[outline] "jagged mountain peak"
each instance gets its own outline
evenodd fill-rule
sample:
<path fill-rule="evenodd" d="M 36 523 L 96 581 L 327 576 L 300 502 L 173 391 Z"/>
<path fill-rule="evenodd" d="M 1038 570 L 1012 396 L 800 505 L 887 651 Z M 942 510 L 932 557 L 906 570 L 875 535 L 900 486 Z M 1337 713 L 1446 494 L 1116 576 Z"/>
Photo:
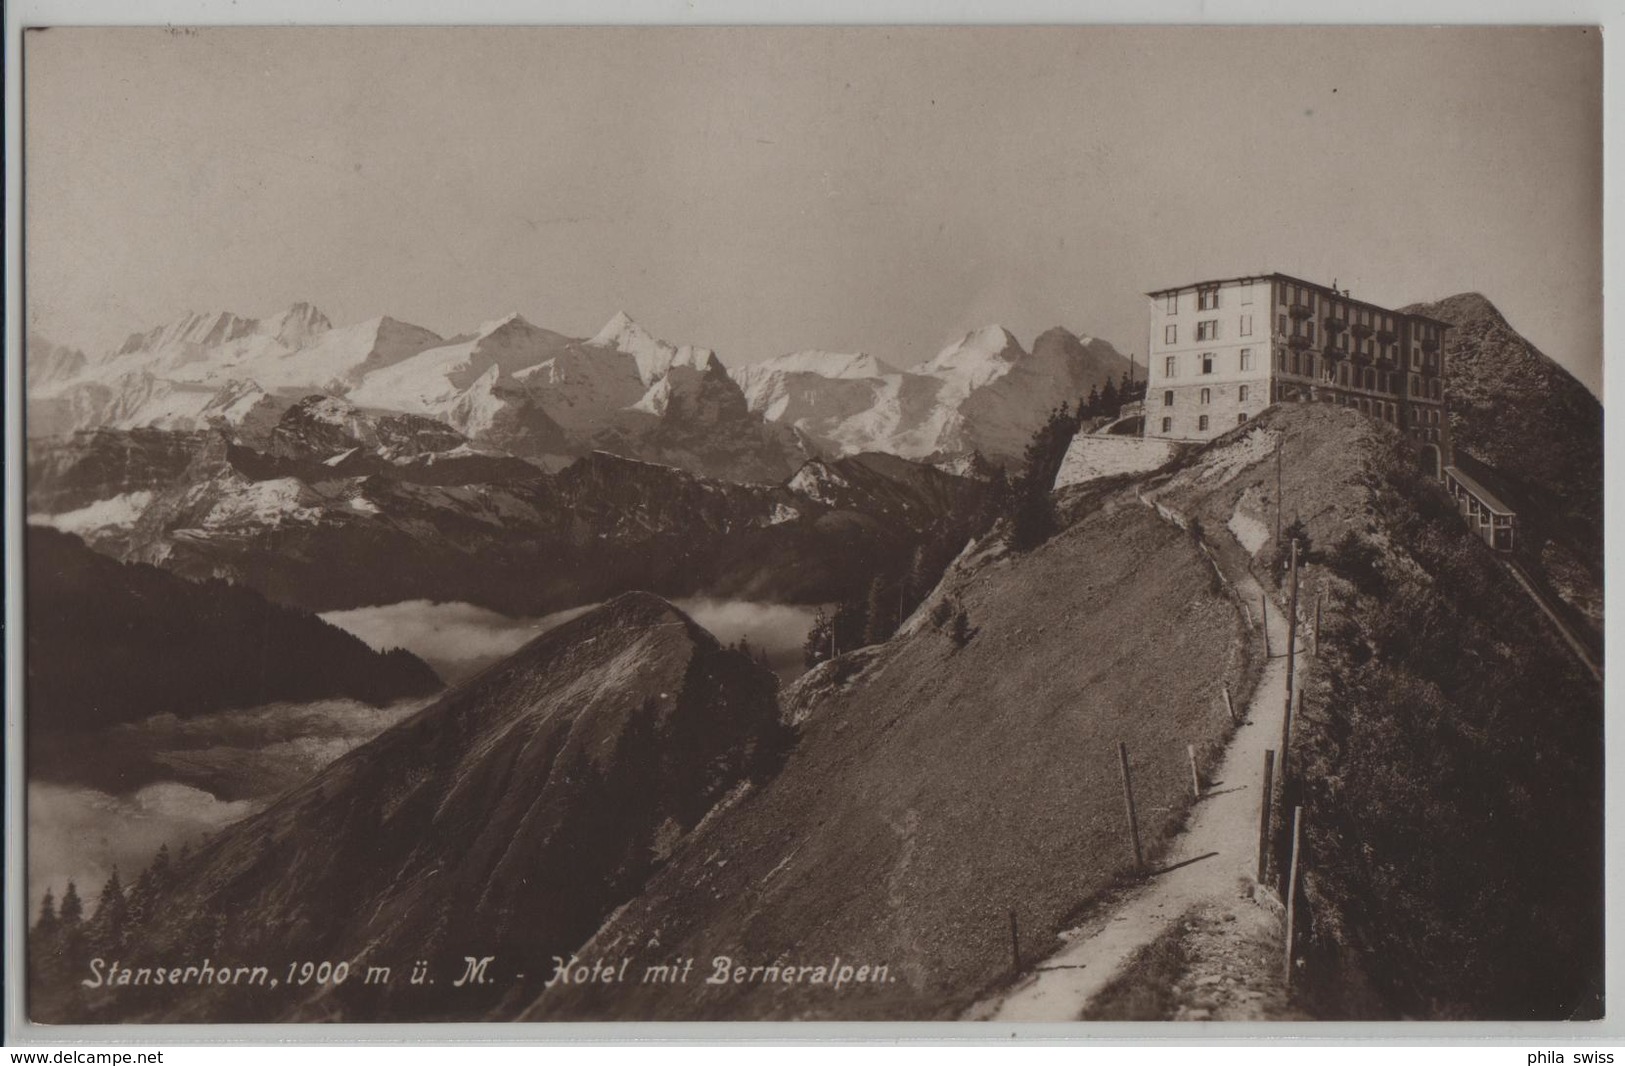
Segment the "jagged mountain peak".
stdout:
<path fill-rule="evenodd" d="M 315 336 L 332 328 L 330 320 L 319 309 L 309 302 L 301 301 L 293 304 L 287 309 L 258 323 L 255 331 L 273 338 L 290 347 L 297 347 Z"/>
<path fill-rule="evenodd" d="M 601 330 L 585 343 L 590 346 L 618 351 L 633 356 L 636 361 L 640 378 L 646 386 L 653 384 L 674 367 L 687 367 L 704 372 L 725 373 L 726 369 L 712 349 L 691 345 L 678 346 L 656 337 L 634 320 L 624 311 L 618 311 Z"/>
<path fill-rule="evenodd" d="M 945 347 L 933 358 L 913 368 L 914 372 L 941 378 L 966 390 L 978 388 L 1002 376 L 1025 354 L 1016 338 L 1004 327 L 993 324 L 971 330 L 959 340 Z"/>
<path fill-rule="evenodd" d="M 513 311 L 501 317 L 484 323 L 475 331 L 475 338 L 485 338 L 506 331 L 514 331 L 533 330 L 537 328 L 531 323 L 518 311 Z"/>
<path fill-rule="evenodd" d="M 297 348 L 332 328 L 329 319 L 311 303 L 300 301 L 283 311 L 264 319 L 254 319 L 228 311 L 191 311 L 170 322 L 142 332 L 132 333 L 112 355 L 119 356 L 182 346 L 193 348 L 213 348 L 252 336 L 266 337 L 288 348 Z"/>
<path fill-rule="evenodd" d="M 611 318 L 587 343 L 593 345 L 603 347 L 618 347 L 618 342 L 624 337 L 653 338 L 625 310 L 618 310 Z"/>

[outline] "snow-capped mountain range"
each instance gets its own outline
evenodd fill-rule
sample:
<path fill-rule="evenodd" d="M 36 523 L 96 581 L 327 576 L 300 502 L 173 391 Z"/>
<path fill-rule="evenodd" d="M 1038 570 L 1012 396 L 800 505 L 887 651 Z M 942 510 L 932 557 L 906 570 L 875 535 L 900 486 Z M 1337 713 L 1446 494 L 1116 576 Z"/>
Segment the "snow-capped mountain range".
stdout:
<path fill-rule="evenodd" d="M 452 338 L 386 316 L 338 328 L 309 303 L 299 303 L 276 315 L 258 320 L 227 312 L 191 315 L 131 336 L 114 350 L 95 357 L 30 337 L 28 426 L 31 437 L 58 436 L 86 429 L 224 430 L 235 437 L 265 432 L 296 402 L 310 394 L 342 398 L 357 409 L 425 417 L 451 426 L 477 447 L 523 457 L 554 469 L 597 448 L 733 480 L 780 481 L 813 454 L 843 455 L 877 451 L 936 462 L 978 451 L 995 460 L 1014 460 L 1049 409 L 1121 374 L 1127 362 L 1106 343 L 1051 329 L 1027 353 L 1009 332 L 995 325 L 973 331 L 931 359 L 902 371 L 867 353 L 795 352 L 729 372 L 712 349 L 661 341 L 622 311 L 586 340 L 536 326 L 516 312 Z"/>
<path fill-rule="evenodd" d="M 901 371 L 866 353 L 795 352 L 733 371 L 750 407 L 768 420 L 794 426 L 819 448 L 838 454 L 879 451 L 914 459 L 943 460 L 977 451 L 989 459 L 1007 461 L 1018 459 L 1037 425 L 1059 402 L 1075 402 L 1093 387 L 1118 378 L 1128 367 L 1128 361 L 1105 341 L 1078 337 L 1059 327 L 1040 335 L 1029 354 L 1010 332 L 996 325 L 974 330 L 930 359 Z"/>

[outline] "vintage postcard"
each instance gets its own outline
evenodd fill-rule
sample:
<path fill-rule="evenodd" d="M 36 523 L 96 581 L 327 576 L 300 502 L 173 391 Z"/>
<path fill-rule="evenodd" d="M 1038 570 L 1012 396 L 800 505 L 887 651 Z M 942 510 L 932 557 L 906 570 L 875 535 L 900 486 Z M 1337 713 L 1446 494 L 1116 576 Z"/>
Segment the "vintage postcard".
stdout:
<path fill-rule="evenodd" d="M 796 26 L 194 27 L 35 27 L 22 34 L 25 797 L 26 1017 L 36 1023 L 1574 1021 L 1604 1018 L 1602 37 L 1595 27 Z"/>

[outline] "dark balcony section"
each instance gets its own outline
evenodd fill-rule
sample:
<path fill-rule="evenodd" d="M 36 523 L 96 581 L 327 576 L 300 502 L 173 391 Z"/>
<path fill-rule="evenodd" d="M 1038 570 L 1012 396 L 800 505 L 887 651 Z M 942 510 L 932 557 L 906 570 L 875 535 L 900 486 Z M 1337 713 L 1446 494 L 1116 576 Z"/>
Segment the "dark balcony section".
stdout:
<path fill-rule="evenodd" d="M 1311 338 L 1295 334 L 1288 338 L 1288 343 L 1290 347 L 1300 350 L 1306 349 L 1312 346 L 1313 342 Z"/>
<path fill-rule="evenodd" d="M 1288 311 L 1291 317 L 1300 319 L 1312 317 L 1313 313 L 1313 304 L 1299 300 L 1295 300 L 1289 304 Z"/>
<path fill-rule="evenodd" d="M 1421 341 L 1421 346 L 1424 352 L 1431 353 L 1438 351 L 1440 344 L 1438 337 L 1424 337 Z"/>
<path fill-rule="evenodd" d="M 1370 337 L 1373 331 L 1369 324 L 1356 323 L 1351 326 L 1352 335 L 1359 339 L 1364 339 Z"/>
<path fill-rule="evenodd" d="M 1331 315 L 1327 315 L 1324 320 L 1324 328 L 1328 334 L 1334 334 L 1342 331 L 1348 327 L 1348 323 L 1346 319 Z"/>
<path fill-rule="evenodd" d="M 1393 330 L 1384 329 L 1377 331 L 1376 336 L 1379 343 L 1385 346 L 1394 343 L 1397 339 L 1397 333 Z"/>

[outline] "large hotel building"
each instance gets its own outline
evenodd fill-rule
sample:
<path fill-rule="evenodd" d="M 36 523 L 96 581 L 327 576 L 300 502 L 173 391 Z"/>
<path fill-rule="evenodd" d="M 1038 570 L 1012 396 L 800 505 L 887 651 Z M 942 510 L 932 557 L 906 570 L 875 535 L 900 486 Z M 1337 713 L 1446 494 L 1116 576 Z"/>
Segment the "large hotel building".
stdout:
<path fill-rule="evenodd" d="M 1187 441 L 1208 440 L 1253 417 L 1273 402 L 1297 401 L 1341 404 L 1393 424 L 1427 446 L 1436 475 L 1450 460 L 1449 424 L 1446 414 L 1444 336 L 1449 324 L 1418 315 L 1403 313 L 1351 298 L 1346 291 L 1275 273 L 1207 281 L 1151 292 L 1148 385 L 1144 406 L 1146 437 Z"/>

